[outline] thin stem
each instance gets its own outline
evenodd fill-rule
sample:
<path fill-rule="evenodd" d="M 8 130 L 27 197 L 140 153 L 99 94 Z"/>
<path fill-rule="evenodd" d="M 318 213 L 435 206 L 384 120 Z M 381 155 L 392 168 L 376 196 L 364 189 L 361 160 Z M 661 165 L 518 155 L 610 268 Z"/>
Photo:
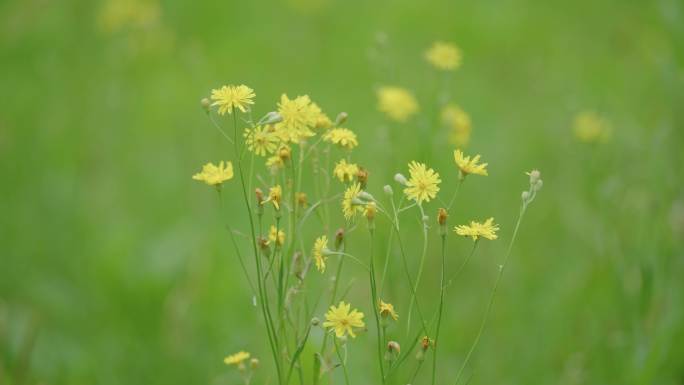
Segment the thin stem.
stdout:
<path fill-rule="evenodd" d="M 454 194 L 451 199 L 449 204 L 447 207 L 447 211 L 449 211 L 453 205 L 457 197 L 462 183 L 464 179 L 464 178 L 459 177 L 459 181 L 456 187 Z"/>
<path fill-rule="evenodd" d="M 311 328 L 311 324 L 310 323 L 306 330 L 304 337 L 301 341 L 296 350 L 291 361 L 287 374 L 286 378 L 285 385 L 289 384 L 291 376 L 295 363 L 297 362 L 300 355 L 304 348 L 309 336 Z"/>
<path fill-rule="evenodd" d="M 475 339 L 469 350 L 463 363 L 457 374 L 454 384 L 457 385 L 462 374 L 479 342 L 484 330 L 493 305 L 498 288 L 500 282 L 511 253 L 512 247 L 517 237 L 519 227 L 527 207 L 525 203 L 521 207 L 518 219 L 510 242 L 508 248 L 503 264 L 499 266 L 499 271 L 487 306 L 484 318 L 483 318 L 479 329 Z"/>
<path fill-rule="evenodd" d="M 381 380 L 383 384 L 385 378 L 383 360 L 383 348 L 382 331 L 380 327 L 380 322 L 377 309 L 379 302 L 377 295 L 377 290 L 375 276 L 375 272 L 373 250 L 373 241 L 374 231 L 372 227 L 369 228 L 370 240 L 370 267 L 369 274 L 371 290 L 371 307 L 374 317 L 376 325 L 377 339 L 378 361 L 380 372 Z M 370 222 L 368 226 L 372 226 Z"/>
<path fill-rule="evenodd" d="M 345 383 L 346 385 L 350 385 L 349 378 L 349 376 L 346 364 L 346 359 L 342 357 L 342 356 L 339 350 L 339 345 L 336 337 L 333 337 L 334 339 L 335 350 L 340 361 L 344 373 Z"/>
<path fill-rule="evenodd" d="M 443 232 L 441 235 L 441 266 L 440 289 L 440 299 L 438 311 L 437 322 L 435 333 L 435 343 L 433 349 L 432 376 L 432 385 L 434 385 L 436 380 L 437 354 L 437 349 L 440 343 L 439 339 L 439 335 L 440 329 L 443 310 L 444 300 L 445 279 L 446 261 L 445 255 L 446 253 L 446 234 Z"/>
<path fill-rule="evenodd" d="M 411 334 L 410 333 L 411 317 L 414 302 L 417 301 L 416 295 L 422 274 L 422 273 L 427 252 L 428 240 L 428 229 L 427 225 L 424 221 L 425 215 L 422 206 L 418 205 L 420 210 L 421 218 L 421 222 L 423 229 L 423 245 L 421 257 L 414 287 L 412 293 L 412 297 L 409 305 L 407 321 L 407 335 Z"/>

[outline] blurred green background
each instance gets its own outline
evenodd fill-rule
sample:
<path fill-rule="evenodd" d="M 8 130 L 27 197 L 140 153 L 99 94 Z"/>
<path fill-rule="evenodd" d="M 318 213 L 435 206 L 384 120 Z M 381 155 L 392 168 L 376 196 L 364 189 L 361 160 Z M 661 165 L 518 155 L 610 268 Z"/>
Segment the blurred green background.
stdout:
<path fill-rule="evenodd" d="M 435 126 L 429 136 L 417 135 L 420 117 L 406 124 L 388 124 L 376 108 L 374 88 L 385 83 L 413 89 L 426 114 L 439 79 L 421 56 L 434 40 L 453 41 L 462 49 L 465 61 L 446 86 L 474 123 L 469 153 L 480 153 L 490 165 L 490 177 L 470 177 L 460 194 L 452 224 L 493 216 L 501 226 L 501 240 L 482 244 L 474 261 L 449 289 L 439 383 L 452 379 L 475 335 L 501 258 L 511 235 L 528 169 L 540 168 L 546 186 L 528 211 L 488 327 L 467 374 L 471 384 L 684 384 L 684 4 L 677 0 L 635 1 L 402 1 L 312 0 L 219 2 L 7 0 L 0 2 L 0 302 L 0 384 L 239 384 L 237 372 L 221 363 L 225 355 L 243 348 L 262 358 L 265 373 L 272 368 L 261 321 L 222 225 L 214 192 L 189 178 L 203 163 L 227 158 L 227 147 L 201 110 L 199 100 L 221 84 L 244 83 L 255 89 L 258 115 L 273 110 L 281 93 L 310 95 L 331 117 L 344 110 L 361 143 L 353 157 L 371 170 L 370 190 L 376 195 L 411 159 L 426 161 L 443 175 L 445 192 L 453 190 L 457 177 L 445 131 Z M 571 128 L 575 114 L 593 110 L 612 123 L 614 133 L 608 142 L 589 144 L 576 141 Z M 369 383 L 372 371 L 373 335 L 367 334 L 353 341 L 350 365 L 355 382 Z M 421 292 L 427 309 L 437 304 L 438 238 L 433 235 Z M 449 242 L 451 268 L 457 264 L 470 243 L 454 236 Z M 229 220 L 238 227 L 246 219 L 238 200 L 227 206 Z M 350 293 L 351 302 L 370 315 L 364 289 Z M 421 243 L 413 213 L 405 219 L 414 226 L 412 246 Z M 430 145 L 430 156 L 422 156 L 421 143 Z M 415 383 L 428 383 L 427 369 Z M 266 383 L 268 375 L 261 373 L 254 383 Z M 367 240 L 359 231 L 359 253 Z M 426 208 L 433 217 L 438 204 Z"/>

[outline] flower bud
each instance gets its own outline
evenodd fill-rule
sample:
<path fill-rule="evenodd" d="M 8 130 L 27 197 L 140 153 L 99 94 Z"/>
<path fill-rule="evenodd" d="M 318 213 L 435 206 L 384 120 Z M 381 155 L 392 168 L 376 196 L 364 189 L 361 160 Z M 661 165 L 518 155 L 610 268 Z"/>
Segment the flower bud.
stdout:
<path fill-rule="evenodd" d="M 256 200 L 258 205 L 262 205 L 264 200 L 264 197 L 263 192 L 260 188 L 256 188 L 255 191 Z"/>
<path fill-rule="evenodd" d="M 336 231 L 335 236 L 335 248 L 338 249 L 340 248 L 344 240 L 344 238 L 345 232 L 343 228 L 340 228 Z"/>
<path fill-rule="evenodd" d="M 446 223 L 448 216 L 447 210 L 443 208 L 439 208 L 437 217 L 439 225 L 443 226 L 447 224 Z"/>
<path fill-rule="evenodd" d="M 384 193 L 389 196 L 392 196 L 393 194 L 393 190 L 391 186 L 389 185 L 385 185 L 383 188 Z"/>
<path fill-rule="evenodd" d="M 209 99 L 207 98 L 202 98 L 201 101 L 201 105 L 204 110 L 208 113 L 210 109 L 211 103 Z"/>
<path fill-rule="evenodd" d="M 290 160 L 291 156 L 291 149 L 287 146 L 281 146 L 278 151 L 278 155 L 280 159 L 284 162 Z"/>
<path fill-rule="evenodd" d="M 373 201 L 375 200 L 373 196 L 369 193 L 365 191 L 361 191 L 358 195 L 359 198 L 369 201 Z"/>
<path fill-rule="evenodd" d="M 257 124 L 259 125 L 272 124 L 277 123 L 282 121 L 282 117 L 278 112 L 272 111 L 270 112 L 269 112 L 261 118 Z"/>
<path fill-rule="evenodd" d="M 396 175 L 395 173 L 394 180 L 397 182 L 402 185 L 406 185 L 407 183 L 407 179 L 401 173 L 397 173 Z"/>
<path fill-rule="evenodd" d="M 527 173 L 528 176 L 529 174 L 530 180 L 530 184 L 533 185 L 539 180 L 540 176 L 540 171 L 539 171 L 535 169 Z"/>
<path fill-rule="evenodd" d="M 368 171 L 364 168 L 360 166 L 356 176 L 357 177 L 357 181 L 361 184 L 361 188 L 365 188 L 366 187 L 369 175 Z"/>
<path fill-rule="evenodd" d="M 307 194 L 303 192 L 300 192 L 296 193 L 296 201 L 299 206 L 303 208 L 307 207 Z"/>
<path fill-rule="evenodd" d="M 335 125 L 338 126 L 345 123 L 346 122 L 348 118 L 348 114 L 345 112 L 340 112 L 336 118 Z"/>
<path fill-rule="evenodd" d="M 364 216 L 369 220 L 367 221 L 371 222 L 374 220 L 377 210 L 375 202 L 371 201 L 371 202 L 367 203 L 364 210 Z"/>
<path fill-rule="evenodd" d="M 530 198 L 530 193 L 527 191 L 523 191 L 521 195 L 522 201 L 525 202 Z"/>
<path fill-rule="evenodd" d="M 398 342 L 394 341 L 389 341 L 387 345 L 387 350 L 394 353 L 395 351 L 398 355 L 400 352 L 400 345 Z"/>
<path fill-rule="evenodd" d="M 433 342 L 428 336 L 424 336 L 421 341 L 421 347 L 423 351 L 426 351 L 433 343 Z"/>
<path fill-rule="evenodd" d="M 318 326 L 320 323 L 320 319 L 316 317 L 313 317 L 310 322 L 312 326 Z"/>
<path fill-rule="evenodd" d="M 543 182 L 540 178 L 539 180 L 537 180 L 533 187 L 535 191 L 536 192 L 540 191 L 543 186 Z"/>
<path fill-rule="evenodd" d="M 255 358 L 252 358 L 250 361 L 250 366 L 252 369 L 256 369 L 259 365 L 259 359 Z"/>

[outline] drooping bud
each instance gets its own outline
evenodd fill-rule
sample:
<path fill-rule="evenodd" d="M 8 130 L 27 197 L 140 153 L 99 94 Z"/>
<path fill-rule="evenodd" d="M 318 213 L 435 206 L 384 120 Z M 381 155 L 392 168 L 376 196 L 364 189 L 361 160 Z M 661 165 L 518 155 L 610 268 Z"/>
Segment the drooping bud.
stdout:
<path fill-rule="evenodd" d="M 201 101 L 201 105 L 205 112 L 209 113 L 211 104 L 210 100 L 207 98 L 202 98 Z"/>
<path fill-rule="evenodd" d="M 335 125 L 338 126 L 345 123 L 346 122 L 348 118 L 348 114 L 345 112 L 340 112 L 336 118 Z"/>
<path fill-rule="evenodd" d="M 392 196 L 393 194 L 393 190 L 391 186 L 389 185 L 385 185 L 383 188 L 384 193 L 389 196 Z"/>
<path fill-rule="evenodd" d="M 396 173 L 394 177 L 394 180 L 400 184 L 405 186 L 408 183 L 406 178 L 405 177 L 405 176 L 400 173 Z"/>
<path fill-rule="evenodd" d="M 278 112 L 272 111 L 270 112 L 269 112 L 261 118 L 257 124 L 258 125 L 264 125 L 277 123 L 282 121 L 282 117 Z"/>
<path fill-rule="evenodd" d="M 394 341 L 389 341 L 387 345 L 387 349 L 389 352 L 399 354 L 401 349 L 400 345 L 398 342 Z"/>

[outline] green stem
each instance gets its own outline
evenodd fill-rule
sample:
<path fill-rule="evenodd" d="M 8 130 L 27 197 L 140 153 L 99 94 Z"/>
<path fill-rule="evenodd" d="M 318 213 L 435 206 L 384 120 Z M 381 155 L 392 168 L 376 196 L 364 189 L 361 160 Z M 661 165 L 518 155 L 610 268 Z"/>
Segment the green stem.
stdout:
<path fill-rule="evenodd" d="M 377 289 L 376 284 L 373 251 L 373 242 L 374 230 L 369 227 L 370 239 L 370 265 L 369 274 L 371 290 L 371 308 L 375 319 L 377 335 L 377 347 L 378 361 L 382 383 L 384 384 L 385 374 L 384 375 L 383 354 L 382 355 L 383 349 L 382 333 L 377 309 L 379 303 L 377 295 Z M 370 222 L 368 226 L 371 226 Z"/>
<path fill-rule="evenodd" d="M 421 221 L 423 228 L 423 245 L 421 257 L 414 287 L 412 293 L 412 297 L 409 305 L 407 321 L 407 335 L 411 334 L 410 333 L 411 317 L 414 303 L 417 299 L 416 295 L 422 274 L 422 273 L 427 252 L 428 240 L 428 231 L 427 224 L 423 220 L 425 216 L 422 206 L 418 205 L 421 215 Z"/>
<path fill-rule="evenodd" d="M 517 237 L 519 227 L 526 209 L 526 204 L 522 204 L 518 219 L 510 242 L 508 246 L 507 252 L 502 265 L 500 265 L 498 274 L 492 291 L 490 297 L 486 310 L 475 339 L 468 352 L 464 361 L 457 374 L 454 384 L 457 385 L 463 372 L 480 340 L 484 330 L 493 305 L 498 288 L 500 282 L 511 253 L 512 247 Z"/>
<path fill-rule="evenodd" d="M 349 376 L 346 364 L 346 360 L 341 354 L 339 350 L 339 345 L 335 336 L 334 338 L 334 343 L 336 352 L 339 360 L 343 369 L 344 374 L 345 382 L 346 385 L 350 385 L 349 378 Z"/>

